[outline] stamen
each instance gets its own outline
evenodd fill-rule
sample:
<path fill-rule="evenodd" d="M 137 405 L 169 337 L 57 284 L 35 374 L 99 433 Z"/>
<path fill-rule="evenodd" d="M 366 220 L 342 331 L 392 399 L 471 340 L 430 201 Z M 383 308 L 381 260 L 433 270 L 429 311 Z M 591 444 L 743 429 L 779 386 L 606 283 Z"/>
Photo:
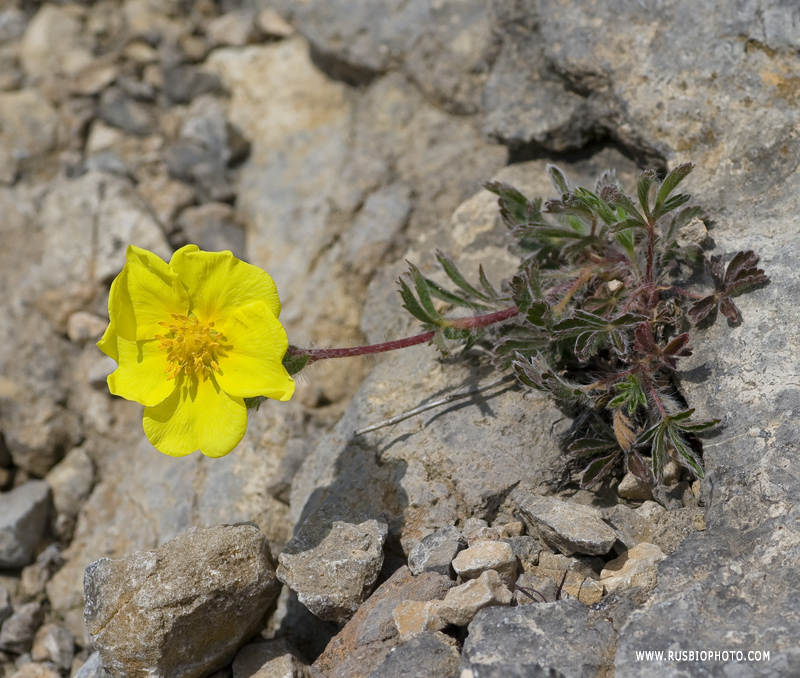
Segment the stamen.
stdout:
<path fill-rule="evenodd" d="M 153 335 L 160 342 L 158 347 L 166 352 L 168 365 L 165 372 L 170 380 L 182 374 L 188 377 L 193 373 L 204 378 L 209 377 L 212 372 L 220 372 L 218 357 L 224 355 L 223 348 L 224 336 L 213 328 L 213 321 L 204 326 L 196 317 L 179 314 L 170 314 L 176 322 L 172 324 L 161 321 L 157 323 L 169 329 L 169 336 Z"/>

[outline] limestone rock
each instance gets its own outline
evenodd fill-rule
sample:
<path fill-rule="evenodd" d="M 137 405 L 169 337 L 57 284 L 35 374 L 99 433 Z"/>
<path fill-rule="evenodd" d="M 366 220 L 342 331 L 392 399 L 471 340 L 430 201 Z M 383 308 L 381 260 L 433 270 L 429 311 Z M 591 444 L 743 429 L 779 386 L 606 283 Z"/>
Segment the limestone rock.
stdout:
<path fill-rule="evenodd" d="M 491 607 L 480 611 L 470 625 L 462 656 L 462 670 L 470 669 L 479 677 L 484 669 L 495 671 L 494 675 L 531 676 L 560 675 L 590 678 L 600 675 L 613 660 L 613 644 L 614 630 L 612 624 L 599 613 L 594 612 L 576 600 L 564 600 L 558 602 L 517 607 Z M 564 642 L 565 637 L 581 638 L 579 643 Z"/>
<path fill-rule="evenodd" d="M 15 568 L 25 566 L 33 561 L 36 548 L 44 535 L 51 503 L 51 492 L 48 484 L 42 481 L 31 480 L 7 492 L 0 493 L 0 568 Z"/>
<path fill-rule="evenodd" d="M 309 675 L 307 666 L 296 654 L 284 639 L 257 641 L 248 644 L 241 648 L 237 654 L 232 666 L 233 678 L 304 678 Z"/>
<path fill-rule="evenodd" d="M 392 615 L 399 635 L 402 640 L 406 640 L 417 634 L 429 631 L 437 631 L 442 629 L 449 623 L 438 613 L 443 601 L 436 599 L 435 600 L 423 601 L 410 600 L 402 602 L 393 609 Z"/>
<path fill-rule="evenodd" d="M 416 575 L 428 571 L 450 576 L 452 570 L 451 563 L 458 553 L 466 547 L 466 541 L 459 530 L 452 526 L 447 525 L 422 539 L 409 553 L 408 564 L 411 572 Z"/>
<path fill-rule="evenodd" d="M 17 655 L 30 651 L 32 647 L 35 633 L 43 621 L 44 612 L 39 601 L 14 605 L 13 614 L 4 621 L 0 627 L 0 650 L 10 652 Z"/>
<path fill-rule="evenodd" d="M 47 623 L 40 627 L 35 634 L 31 653 L 32 659 L 39 662 L 51 662 L 65 671 L 70 669 L 75 652 L 75 644 L 73 635 L 62 625 L 55 623 Z"/>
<path fill-rule="evenodd" d="M 373 668 L 369 674 L 360 674 L 370 678 L 404 678 L 414 675 L 430 675 L 442 678 L 455 678 L 459 677 L 460 654 L 450 639 L 442 634 L 432 633 L 421 633 L 398 646 L 379 664 Z"/>
<path fill-rule="evenodd" d="M 262 533 L 254 525 L 240 524 L 203 530 L 192 528 L 153 551 L 134 553 L 121 560 L 102 559 L 92 564 L 86 571 L 86 622 L 93 644 L 100 652 L 105 668 L 114 676 L 130 678 L 159 674 L 185 678 L 204 676 L 231 660 L 237 648 L 258 629 L 265 612 L 277 597 L 279 589 L 268 544 Z"/>
<path fill-rule="evenodd" d="M 513 596 L 496 571 L 492 570 L 486 570 L 478 577 L 450 590 L 436 609 L 436 613 L 448 623 L 466 627 L 472 620 L 478 611 L 487 607 L 509 605 Z"/>
<path fill-rule="evenodd" d="M 606 591 L 610 593 L 626 588 L 639 587 L 645 590 L 651 590 L 656 586 L 658 565 L 666 556 L 660 548 L 653 544 L 642 542 L 631 548 L 617 558 L 607 563 L 601 574 L 601 581 Z"/>
<path fill-rule="evenodd" d="M 452 563 L 454 570 L 464 579 L 476 579 L 489 570 L 495 571 L 506 586 L 511 587 L 516 579 L 517 571 L 517 560 L 511 547 L 507 543 L 496 541 L 482 541 L 476 543 L 458 554 Z"/>
<path fill-rule="evenodd" d="M 280 565 L 277 572 L 279 579 L 297 593 L 300 601 L 321 619 L 343 623 L 350 619 L 371 592 L 383 563 L 383 545 L 388 529 L 385 523 L 362 515 L 349 514 L 334 504 L 324 506 L 309 516 L 278 558 Z"/>
<path fill-rule="evenodd" d="M 71 537 L 78 513 L 81 508 L 90 495 L 94 483 L 95 471 L 94 463 L 84 449 L 79 447 L 71 449 L 62 461 L 57 464 L 46 476 L 46 480 L 51 489 L 53 496 L 53 504 L 55 511 L 55 530 L 58 535 L 66 537 Z"/>
<path fill-rule="evenodd" d="M 344 628 L 329 644 L 313 665 L 313 675 L 320 675 L 332 678 L 348 678 L 359 675 L 366 675 L 385 658 L 392 648 L 397 646 L 400 640 L 393 616 L 394 611 L 400 603 L 407 601 L 428 601 L 444 598 L 446 593 L 454 584 L 450 577 L 430 572 L 413 577 L 407 567 L 401 567 L 383 584 L 373 594 L 360 608 Z"/>
<path fill-rule="evenodd" d="M 566 555 L 581 553 L 592 555 L 604 554 L 610 551 L 616 539 L 616 535 L 613 529 L 603 522 L 599 512 L 591 507 L 547 497 L 536 496 L 520 491 L 515 491 L 514 498 L 524 519 L 530 530 L 537 532 L 544 542 Z"/>

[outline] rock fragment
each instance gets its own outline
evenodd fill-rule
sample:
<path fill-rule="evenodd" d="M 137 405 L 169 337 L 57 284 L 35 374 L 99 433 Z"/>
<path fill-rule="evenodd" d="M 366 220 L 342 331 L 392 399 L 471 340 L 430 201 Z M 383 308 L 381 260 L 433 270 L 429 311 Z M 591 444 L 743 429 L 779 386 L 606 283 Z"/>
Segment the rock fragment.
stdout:
<path fill-rule="evenodd" d="M 300 601 L 320 619 L 342 623 L 349 620 L 372 591 L 383 562 L 383 544 L 388 532 L 387 523 L 362 515 L 343 513 L 336 505 L 325 505 L 309 516 L 278 558 L 280 564 L 277 571 L 278 578 L 296 592 Z"/>
<path fill-rule="evenodd" d="M 221 525 L 207 530 L 192 528 L 154 550 L 135 552 L 120 560 L 100 559 L 87 568 L 85 581 L 86 623 L 93 644 L 100 652 L 103 664 L 112 676 L 130 678 L 163 675 L 173 678 L 199 678 L 228 663 L 237 648 L 258 629 L 265 612 L 278 596 L 279 588 L 267 540 L 252 524 Z"/>
<path fill-rule="evenodd" d="M 408 564 L 411 571 L 415 575 L 428 571 L 450 576 L 452 570 L 451 563 L 458 553 L 466 547 L 466 540 L 458 529 L 452 526 L 444 526 L 435 532 L 423 538 L 411 551 L 408 558 Z"/>
<path fill-rule="evenodd" d="M 35 633 L 43 618 L 43 612 L 40 602 L 31 602 L 14 606 L 12 615 L 5 620 L 0 627 L 0 650 L 19 655 L 31 650 Z"/>
<path fill-rule="evenodd" d="M 367 678 L 407 678 L 411 676 L 435 676 L 439 678 L 455 678 L 459 676 L 460 655 L 452 641 L 442 634 L 428 632 L 417 635 L 408 641 L 400 645 L 367 675 Z"/>
<path fill-rule="evenodd" d="M 464 579 L 476 579 L 487 571 L 492 570 L 497 572 L 504 584 L 511 587 L 516 579 L 517 571 L 517 561 L 511 546 L 506 543 L 498 541 L 482 541 L 476 543 L 457 555 L 452 564 L 455 571 Z"/>
<path fill-rule="evenodd" d="M 31 656 L 34 661 L 41 662 L 51 662 L 66 672 L 70 669 L 75 652 L 75 644 L 73 635 L 68 629 L 58 623 L 47 623 L 39 628 L 34 637 Z"/>
<path fill-rule="evenodd" d="M 30 564 L 34 559 L 36 548 L 45 532 L 51 499 L 51 493 L 49 485 L 45 481 L 31 480 L 7 492 L 0 493 L 0 568 L 17 568 Z"/>
<path fill-rule="evenodd" d="M 662 550 L 654 544 L 644 542 L 635 546 L 607 564 L 601 574 L 601 582 L 608 593 L 635 587 L 639 587 L 647 591 L 653 590 L 657 582 L 658 564 L 667 557 Z"/>
<path fill-rule="evenodd" d="M 496 571 L 492 570 L 486 570 L 477 578 L 450 590 L 436 610 L 437 614 L 448 623 L 460 626 L 465 626 L 469 624 L 479 610 L 487 607 L 509 605 L 513 596 Z"/>
<path fill-rule="evenodd" d="M 537 533 L 544 542 L 565 555 L 571 555 L 578 553 L 597 555 L 609 553 L 618 535 L 603 521 L 598 510 L 590 507 L 549 497 L 536 496 L 522 491 L 515 491 L 513 496 L 530 531 Z"/>
<path fill-rule="evenodd" d="M 455 583 L 447 576 L 429 572 L 414 577 L 407 567 L 401 567 L 383 584 L 373 594 L 360 608 L 339 634 L 333 638 L 313 666 L 314 675 L 321 675 L 327 678 L 348 678 L 365 675 L 381 662 L 391 649 L 399 644 L 400 639 L 393 615 L 396 608 L 405 601 L 419 601 L 423 602 L 442 599 Z"/>
<path fill-rule="evenodd" d="M 307 665 L 297 655 L 285 639 L 267 640 L 259 640 L 245 645 L 237 654 L 232 666 L 232 678 L 304 678 L 309 675 Z"/>

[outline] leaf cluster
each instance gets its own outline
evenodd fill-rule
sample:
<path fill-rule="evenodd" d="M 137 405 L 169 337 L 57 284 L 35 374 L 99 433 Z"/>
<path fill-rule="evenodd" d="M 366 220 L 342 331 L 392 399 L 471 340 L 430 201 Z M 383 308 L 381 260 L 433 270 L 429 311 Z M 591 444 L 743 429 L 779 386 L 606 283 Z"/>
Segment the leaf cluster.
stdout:
<path fill-rule="evenodd" d="M 698 243 L 687 244 L 681 234 L 705 215 L 700 208 L 687 205 L 691 197 L 675 191 L 694 168 L 688 162 L 675 168 L 662 179 L 651 169 L 638 176 L 635 199 L 627 196 L 612 170 L 602 174 L 593 188 L 573 187 L 559 168 L 551 165 L 547 169 L 559 197 L 545 201 L 527 198 L 518 189 L 501 182 L 487 182 L 484 187 L 497 195 L 501 219 L 513 237 L 512 249 L 520 256 L 520 267 L 508 281 L 496 288 L 480 268 L 477 283 L 471 283 L 442 252 L 436 257 L 452 284 L 451 290 L 426 277 L 412 264 L 406 278 L 399 281 L 404 307 L 435 333 L 433 341 L 445 352 L 457 341 L 467 348 L 482 340 L 486 345 L 498 370 L 512 369 L 523 386 L 548 393 L 576 416 L 566 445 L 568 466 L 578 474 L 584 488 L 609 475 L 630 472 L 651 483 L 661 483 L 667 462 L 672 458 L 698 477 L 704 476 L 695 436 L 715 426 L 719 420 L 696 420 L 679 391 L 676 374 L 680 359 L 692 354 L 689 330 L 699 322 L 713 319 L 717 310 L 735 324 L 742 320 L 732 298 L 768 280 L 752 251 L 735 253 L 726 268 L 720 255 L 707 259 Z M 689 289 L 687 282 L 695 272 L 706 273 L 714 291 L 700 294 Z M 453 317 L 454 307 L 473 314 L 468 318 Z"/>

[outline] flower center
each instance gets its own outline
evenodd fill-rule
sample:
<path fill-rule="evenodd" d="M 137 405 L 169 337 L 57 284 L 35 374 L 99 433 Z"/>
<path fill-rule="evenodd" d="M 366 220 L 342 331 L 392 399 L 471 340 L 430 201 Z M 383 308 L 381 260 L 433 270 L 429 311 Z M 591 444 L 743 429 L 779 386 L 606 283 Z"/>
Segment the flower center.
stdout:
<path fill-rule="evenodd" d="M 217 353 L 224 355 L 221 343 L 226 338 L 214 328 L 214 323 L 202 324 L 196 317 L 179 314 L 171 314 L 175 322 L 171 324 L 163 321 L 159 322 L 171 336 L 154 335 L 161 342 L 159 348 L 167 352 L 168 368 L 164 371 L 169 374 L 168 379 L 174 379 L 182 373 L 187 376 L 193 374 L 202 375 L 205 379 L 212 371 L 219 372 L 219 367 L 216 361 Z"/>

